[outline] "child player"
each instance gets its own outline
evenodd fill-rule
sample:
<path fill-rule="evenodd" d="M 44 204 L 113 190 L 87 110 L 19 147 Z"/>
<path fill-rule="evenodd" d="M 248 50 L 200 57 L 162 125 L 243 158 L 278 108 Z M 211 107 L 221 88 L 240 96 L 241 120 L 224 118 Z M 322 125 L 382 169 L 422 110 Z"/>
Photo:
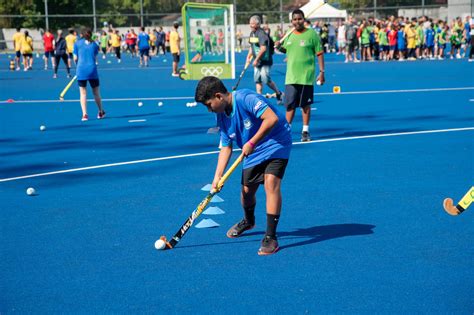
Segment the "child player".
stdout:
<path fill-rule="evenodd" d="M 80 92 L 80 102 L 83 115 L 82 117 L 82 121 L 87 121 L 89 117 L 87 113 L 87 91 L 86 87 L 88 81 L 92 89 L 95 101 L 98 107 L 98 113 L 97 118 L 102 120 L 105 116 L 105 111 L 103 110 L 99 87 L 99 79 L 97 69 L 97 57 L 99 50 L 98 45 L 91 39 L 92 35 L 92 31 L 90 29 L 86 29 L 82 34 L 83 35 L 81 39 L 75 43 L 73 48 L 75 61 L 77 65 L 76 74 Z"/>
<path fill-rule="evenodd" d="M 229 229 L 226 235 L 230 238 L 238 237 L 255 226 L 256 193 L 260 184 L 264 185 L 266 196 L 267 225 L 266 232 L 258 252 L 259 255 L 268 255 L 276 253 L 279 249 L 276 232 L 281 210 L 282 200 L 280 187 L 291 151 L 291 141 L 290 127 L 283 115 L 261 95 L 247 89 L 238 90 L 230 93 L 219 79 L 215 77 L 208 76 L 203 78 L 198 84 L 195 94 L 195 100 L 205 105 L 210 112 L 216 113 L 217 121 L 221 134 L 221 148 L 212 185 L 213 189 L 217 189 L 217 185 L 224 172 L 232 154 L 232 146 L 234 142 L 240 147 L 245 158 L 243 163 L 241 200 L 244 211 L 244 218 Z"/>

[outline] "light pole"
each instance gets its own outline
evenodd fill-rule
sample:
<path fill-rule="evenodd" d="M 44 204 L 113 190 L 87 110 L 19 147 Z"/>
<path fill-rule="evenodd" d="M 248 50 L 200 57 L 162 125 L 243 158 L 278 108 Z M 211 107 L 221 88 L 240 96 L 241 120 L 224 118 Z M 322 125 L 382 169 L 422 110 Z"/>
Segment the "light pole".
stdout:
<path fill-rule="evenodd" d="M 373 1 L 374 13 L 373 11 L 374 16 L 374 20 L 376 19 L 377 9 L 376 10 L 377 6 L 377 0 L 375 0 Z"/>
<path fill-rule="evenodd" d="M 282 31 L 283 29 L 283 7 L 282 0 L 280 0 L 279 3 L 280 7 L 279 12 L 280 10 L 280 27 Z"/>
<path fill-rule="evenodd" d="M 143 0 L 140 0 L 140 15 L 141 27 L 145 26 L 144 25 L 143 14 Z"/>
<path fill-rule="evenodd" d="M 49 22 L 48 11 L 48 7 L 47 0 L 44 0 L 45 6 L 45 27 L 47 31 L 49 28 Z"/>
<path fill-rule="evenodd" d="M 97 32 L 96 16 L 96 4 L 95 0 L 93 0 L 93 21 L 94 29 L 94 33 Z"/>

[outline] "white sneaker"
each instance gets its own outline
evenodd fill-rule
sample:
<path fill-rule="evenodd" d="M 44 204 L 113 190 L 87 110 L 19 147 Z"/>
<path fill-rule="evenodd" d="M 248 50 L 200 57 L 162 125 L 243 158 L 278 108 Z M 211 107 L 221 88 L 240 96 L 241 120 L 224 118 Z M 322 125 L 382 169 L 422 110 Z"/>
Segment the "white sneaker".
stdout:
<path fill-rule="evenodd" d="M 16 71 L 20 71 L 21 70 L 19 66 L 18 68 L 17 66 Z"/>
<path fill-rule="evenodd" d="M 118 59 L 118 63 L 121 63 L 121 59 Z"/>
<path fill-rule="evenodd" d="M 106 57 L 107 56 L 103 55 L 102 59 L 106 59 Z"/>
<path fill-rule="evenodd" d="M 459 53 L 456 55 L 456 59 L 461 59 L 461 55 Z"/>

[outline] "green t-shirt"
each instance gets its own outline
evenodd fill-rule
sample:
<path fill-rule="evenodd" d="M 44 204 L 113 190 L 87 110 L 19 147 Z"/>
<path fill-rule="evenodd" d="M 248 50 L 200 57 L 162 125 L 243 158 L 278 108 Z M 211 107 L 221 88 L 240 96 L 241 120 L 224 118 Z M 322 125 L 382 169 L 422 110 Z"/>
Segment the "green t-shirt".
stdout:
<path fill-rule="evenodd" d="M 421 45 L 424 44 L 424 34 L 422 26 L 420 26 L 420 25 L 416 27 L 416 32 L 417 36 L 416 41 L 417 45 Z"/>
<path fill-rule="evenodd" d="M 361 44 L 369 44 L 370 40 L 370 31 L 369 27 L 365 27 L 362 31 L 361 36 Z"/>
<path fill-rule="evenodd" d="M 101 48 L 106 48 L 109 40 L 109 38 L 106 34 L 105 36 L 101 36 L 100 39 L 100 44 Z"/>
<path fill-rule="evenodd" d="M 286 49 L 287 59 L 287 69 L 285 83 L 287 85 L 293 84 L 308 85 L 313 85 L 315 78 L 315 54 L 323 53 L 320 36 L 313 29 L 306 29 L 304 32 L 299 34 L 293 33 L 287 37 L 287 39 L 283 42 L 282 47 Z"/>
<path fill-rule="evenodd" d="M 446 44 L 446 36 L 447 34 L 445 30 L 443 30 L 439 33 L 438 42 L 438 43 L 442 45 L 445 44 Z"/>
<path fill-rule="evenodd" d="M 217 43 L 217 37 L 216 35 L 211 33 L 210 38 L 211 43 L 214 47 Z"/>
<path fill-rule="evenodd" d="M 195 47 L 197 52 L 201 52 L 202 53 L 204 49 L 204 37 L 201 35 L 196 35 L 195 39 L 194 37 L 194 41 Z"/>
<path fill-rule="evenodd" d="M 381 29 L 378 34 L 379 44 L 381 46 L 388 46 L 389 44 L 386 31 L 385 29 Z"/>

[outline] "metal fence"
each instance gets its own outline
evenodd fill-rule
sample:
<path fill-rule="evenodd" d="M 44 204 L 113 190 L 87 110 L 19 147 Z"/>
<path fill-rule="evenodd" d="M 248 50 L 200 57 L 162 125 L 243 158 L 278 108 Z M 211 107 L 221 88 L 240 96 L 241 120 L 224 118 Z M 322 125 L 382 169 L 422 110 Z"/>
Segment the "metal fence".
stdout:
<path fill-rule="evenodd" d="M 58 12 L 57 8 L 49 7 L 48 0 L 44 0 L 44 7 L 41 14 L 6 14 L 0 15 L 0 27 L 7 27 L 12 28 L 19 27 L 41 32 L 47 29 L 63 29 L 74 28 L 78 30 L 83 27 L 89 27 L 95 30 L 100 30 L 106 27 L 138 27 L 143 25 L 147 27 L 162 26 L 169 27 L 176 21 L 180 22 L 181 18 L 179 1 L 183 2 L 183 0 L 170 0 L 168 8 L 175 7 L 167 12 L 152 12 L 150 8 L 143 5 L 143 0 L 140 0 L 138 12 L 132 12 L 121 9 L 105 9 L 100 7 L 96 8 L 96 0 L 91 0 L 86 9 L 91 11 L 87 14 L 77 14 L 73 12 L 66 14 L 50 14 L 50 12 Z M 425 15 L 435 19 L 450 20 L 458 16 L 474 15 L 474 0 L 416 0 L 412 1 L 406 0 L 367 0 L 368 6 L 352 8 L 350 4 L 345 6 L 339 5 L 337 1 L 328 2 L 337 8 L 347 10 L 349 14 L 354 16 L 358 19 L 372 17 L 381 19 L 393 16 L 415 17 Z M 221 2 L 233 3 L 236 8 L 235 13 L 235 19 L 239 27 L 246 25 L 250 16 L 256 13 L 263 14 L 266 23 L 278 23 L 286 28 L 289 22 L 289 12 L 296 8 L 287 4 L 283 5 L 283 0 L 268 0 L 265 11 L 257 8 L 252 11 L 245 11 L 241 8 L 249 7 L 244 5 L 244 0 L 215 0 Z M 4 31 L 4 36 L 0 35 L 0 49 L 5 48 L 5 42 L 10 40 L 9 33 Z M 394 6 L 394 2 L 409 3 L 412 5 Z M 212 0 L 199 0 L 207 2 L 215 2 Z"/>

